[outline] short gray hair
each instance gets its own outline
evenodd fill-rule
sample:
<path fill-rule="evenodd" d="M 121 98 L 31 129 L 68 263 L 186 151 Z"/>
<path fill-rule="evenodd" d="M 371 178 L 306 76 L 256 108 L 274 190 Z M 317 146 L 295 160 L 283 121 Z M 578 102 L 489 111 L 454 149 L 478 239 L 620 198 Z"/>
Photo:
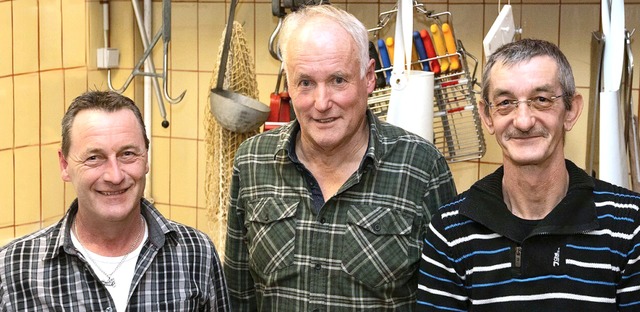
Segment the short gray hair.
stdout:
<path fill-rule="evenodd" d="M 484 68 L 482 79 L 482 97 L 485 101 L 489 100 L 489 94 L 491 82 L 490 78 L 493 67 L 496 63 L 500 63 L 509 66 L 528 61 L 537 56 L 548 56 L 555 60 L 558 68 L 558 78 L 563 94 L 563 101 L 567 110 L 571 110 L 571 100 L 575 94 L 575 82 L 571 67 L 565 56 L 559 48 L 554 44 L 547 41 L 535 39 L 523 39 L 502 46 L 492 54 L 490 56 Z M 485 113 L 488 114 L 488 104 L 485 108 Z"/>
<path fill-rule="evenodd" d="M 338 24 L 350 34 L 355 44 L 359 55 L 360 69 L 361 77 L 364 77 L 370 59 L 369 50 L 368 32 L 364 25 L 353 15 L 343 10 L 328 4 L 322 5 L 313 5 L 307 6 L 286 16 L 281 30 L 279 35 L 278 44 L 280 50 L 283 63 L 286 63 L 288 56 L 288 42 L 293 34 L 305 23 L 316 18 L 325 18 Z"/>

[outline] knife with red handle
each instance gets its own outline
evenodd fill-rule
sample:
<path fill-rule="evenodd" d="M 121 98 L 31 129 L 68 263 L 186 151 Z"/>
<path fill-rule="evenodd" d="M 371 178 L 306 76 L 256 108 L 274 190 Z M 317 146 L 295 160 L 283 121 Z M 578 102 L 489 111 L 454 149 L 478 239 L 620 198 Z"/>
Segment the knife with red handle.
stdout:
<path fill-rule="evenodd" d="M 426 29 L 422 29 L 421 31 L 420 29 L 420 36 L 422 39 L 427 55 L 428 58 L 434 60 L 429 61 L 429 65 L 430 69 L 435 73 L 433 74 L 439 74 L 440 72 L 440 67 L 439 63 L 437 59 L 435 59 L 437 55 L 434 48 L 429 34 Z"/>

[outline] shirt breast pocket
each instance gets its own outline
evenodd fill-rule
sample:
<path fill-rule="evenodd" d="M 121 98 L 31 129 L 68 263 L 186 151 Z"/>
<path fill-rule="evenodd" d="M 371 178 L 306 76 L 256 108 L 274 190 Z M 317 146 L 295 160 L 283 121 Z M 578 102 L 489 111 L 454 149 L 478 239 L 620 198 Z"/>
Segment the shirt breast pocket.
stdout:
<path fill-rule="evenodd" d="M 413 224 L 415 216 L 385 207 L 361 207 L 351 207 L 347 215 L 347 225 L 344 237 L 342 265 L 343 270 L 361 282 L 371 287 L 377 287 L 414 274 L 416 269 L 420 254 L 419 234 L 413 233 Z"/>
<path fill-rule="evenodd" d="M 299 200 L 268 197 L 248 202 L 247 216 L 245 224 L 247 228 L 247 242 L 250 259 L 250 264 L 253 269 L 264 274 L 269 274 L 275 271 L 291 265 L 293 263 L 295 242 L 296 224 L 295 216 Z"/>

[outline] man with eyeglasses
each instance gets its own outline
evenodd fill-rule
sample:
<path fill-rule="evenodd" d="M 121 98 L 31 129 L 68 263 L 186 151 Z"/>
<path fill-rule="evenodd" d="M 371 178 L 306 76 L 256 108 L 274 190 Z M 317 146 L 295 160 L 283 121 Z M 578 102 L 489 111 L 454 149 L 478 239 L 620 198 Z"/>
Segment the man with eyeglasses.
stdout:
<path fill-rule="evenodd" d="M 576 93 L 572 71 L 566 58 L 555 44 L 539 40 L 525 39 L 503 46 L 491 55 L 484 69 L 482 97 L 479 106 L 482 121 L 489 133 L 494 135 L 503 152 L 503 166 L 479 181 L 449 204 L 442 206 L 432 220 L 426 235 L 419 276 L 418 311 L 640 311 L 640 226 L 640 195 L 591 177 L 564 156 L 565 133 L 575 125 L 583 108 L 583 97 Z"/>

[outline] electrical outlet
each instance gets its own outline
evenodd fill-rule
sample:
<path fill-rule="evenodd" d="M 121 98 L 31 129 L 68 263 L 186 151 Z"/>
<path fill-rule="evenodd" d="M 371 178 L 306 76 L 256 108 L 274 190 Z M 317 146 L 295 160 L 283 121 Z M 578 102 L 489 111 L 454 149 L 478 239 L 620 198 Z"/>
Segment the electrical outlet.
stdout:
<path fill-rule="evenodd" d="M 97 67 L 100 69 L 106 69 L 117 68 L 119 65 L 119 50 L 115 48 L 99 48 L 97 51 Z"/>

